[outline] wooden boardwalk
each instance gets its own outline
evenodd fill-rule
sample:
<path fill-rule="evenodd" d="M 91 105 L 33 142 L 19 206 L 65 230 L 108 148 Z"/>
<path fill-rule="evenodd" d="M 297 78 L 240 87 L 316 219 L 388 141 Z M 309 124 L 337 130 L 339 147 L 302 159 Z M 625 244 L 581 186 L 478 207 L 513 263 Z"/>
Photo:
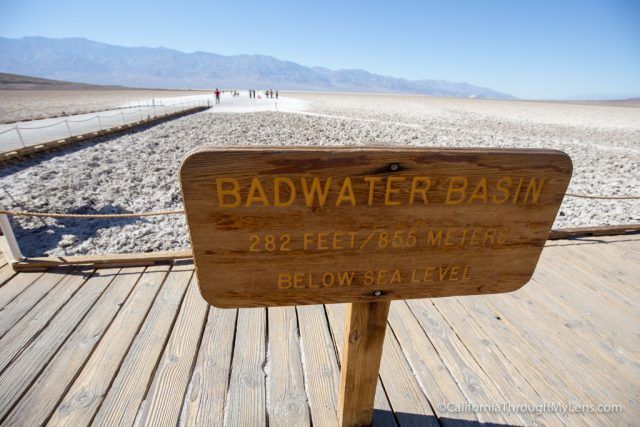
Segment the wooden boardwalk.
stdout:
<path fill-rule="evenodd" d="M 45 272 L 13 273 L 6 264 L 0 267 L 0 398 L 0 425 L 133 425 L 326 426 L 336 426 L 344 305 L 257 309 L 223 310 L 208 306 L 200 296 L 191 263 L 186 261 L 170 265 L 102 269 L 58 267 Z M 376 398 L 374 425 L 407 426 L 479 424 L 504 425 L 634 425 L 640 417 L 640 235 L 549 242 L 532 282 L 513 294 L 392 302 Z M 517 405 L 529 405 L 533 411 L 516 410 Z M 570 405 L 566 413 L 551 405 Z M 512 405 L 511 411 L 495 404 Z"/>

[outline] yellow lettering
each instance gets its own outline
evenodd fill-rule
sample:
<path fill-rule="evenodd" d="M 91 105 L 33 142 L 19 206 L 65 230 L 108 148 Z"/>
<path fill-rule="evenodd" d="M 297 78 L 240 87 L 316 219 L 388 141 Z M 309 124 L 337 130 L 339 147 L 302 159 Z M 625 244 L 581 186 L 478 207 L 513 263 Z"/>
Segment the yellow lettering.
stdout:
<path fill-rule="evenodd" d="M 216 182 L 218 198 L 218 206 L 225 208 L 234 208 L 240 205 L 241 199 L 239 192 L 239 185 L 237 179 L 233 178 L 216 178 Z M 233 197 L 234 201 L 232 202 L 225 202 L 225 196 L 229 196 Z M 225 184 L 231 184 L 233 188 L 224 188 Z"/>
<path fill-rule="evenodd" d="M 303 237 L 303 244 L 304 250 L 307 250 L 309 246 L 313 241 L 313 239 L 314 233 L 305 233 Z"/>
<path fill-rule="evenodd" d="M 331 177 L 327 178 L 325 182 L 324 189 L 322 189 L 319 178 L 314 177 L 309 188 L 307 183 L 306 178 L 302 177 L 301 180 L 303 193 L 305 198 L 306 204 L 307 207 L 311 207 L 317 194 L 319 206 L 323 207 L 325 205 L 326 201 L 329 191 L 331 181 Z"/>
<path fill-rule="evenodd" d="M 508 200 L 510 195 L 509 188 L 512 184 L 512 179 L 509 177 L 502 177 L 496 185 L 496 190 L 504 196 L 502 198 L 498 198 L 496 193 L 493 196 L 493 203 L 498 205 L 502 204 Z"/>
<path fill-rule="evenodd" d="M 436 246 L 441 244 L 443 233 L 442 228 L 435 233 L 434 234 L 434 230 L 429 230 L 427 240 L 428 245 L 432 246 Z"/>
<path fill-rule="evenodd" d="M 518 198 L 520 194 L 521 189 L 524 178 L 520 178 L 516 191 L 512 200 L 512 204 L 516 204 Z"/>
<path fill-rule="evenodd" d="M 337 250 L 344 249 L 343 245 L 342 247 L 342 242 L 341 237 L 343 233 L 338 232 L 334 232 L 333 235 L 333 242 L 332 249 Z"/>
<path fill-rule="evenodd" d="M 540 179 L 539 185 L 540 186 L 536 187 L 536 178 L 534 177 L 530 179 L 524 199 L 523 203 L 526 203 L 529 198 L 530 193 L 532 197 L 532 203 L 537 204 L 539 200 L 541 193 L 544 181 L 544 179 Z"/>
<path fill-rule="evenodd" d="M 304 287 L 303 283 L 302 283 L 305 276 L 305 274 L 303 273 L 294 273 L 293 282 L 293 287 L 299 289 Z M 309 280 L 309 284 L 311 287 L 311 280 Z"/>
<path fill-rule="evenodd" d="M 396 177 L 392 176 L 387 178 L 387 182 L 385 194 L 385 206 L 396 206 L 401 205 L 401 201 L 395 201 L 391 200 L 392 194 L 396 194 L 400 192 L 400 190 L 396 188 L 396 189 L 392 188 L 394 182 L 402 182 L 407 179 L 404 177 Z"/>
<path fill-rule="evenodd" d="M 454 205 L 462 203 L 465 199 L 466 189 L 468 185 L 468 181 L 466 177 L 462 176 L 455 176 L 451 177 L 446 199 L 445 204 L 448 205 Z M 455 199 L 452 196 L 455 194 L 459 194 L 459 197 Z"/>
<path fill-rule="evenodd" d="M 400 283 L 401 283 L 401 277 L 400 270 L 396 269 L 393 274 L 390 280 L 389 284 Z"/>
<path fill-rule="evenodd" d="M 323 274 L 322 281 L 323 286 L 327 287 L 331 287 L 334 284 L 335 278 L 334 274 L 330 272 L 328 272 Z"/>
<path fill-rule="evenodd" d="M 296 191 L 294 183 L 290 178 L 284 177 L 274 177 L 274 206 L 279 207 L 285 207 L 291 205 L 294 201 L 296 197 Z M 289 198 L 286 202 L 281 200 L 281 193 L 280 184 L 282 183 L 286 184 L 289 188 Z"/>
<path fill-rule="evenodd" d="M 286 273 L 279 273 L 278 276 L 278 288 L 281 289 L 286 289 L 291 287 L 292 285 L 292 280 L 291 275 L 290 275 Z"/>
<path fill-rule="evenodd" d="M 482 177 L 467 202 L 469 204 L 477 199 L 481 200 L 482 202 L 486 204 L 488 200 L 487 177 Z"/>
<path fill-rule="evenodd" d="M 356 201 L 352 186 L 351 179 L 350 177 L 346 177 L 341 188 L 339 195 L 336 201 L 336 206 L 340 206 L 344 199 L 350 201 L 353 206 L 356 206 Z M 349 195 L 345 195 L 346 192 Z"/>
<path fill-rule="evenodd" d="M 250 207 L 254 202 L 259 202 L 266 206 L 270 206 L 265 192 L 261 182 L 259 178 L 255 177 L 252 180 L 252 181 L 250 186 L 245 204 L 246 207 Z M 256 191 L 259 194 L 256 197 Z"/>
<path fill-rule="evenodd" d="M 428 267 L 430 268 L 426 268 L 423 277 L 423 281 L 425 282 L 434 280 L 433 279 L 433 274 L 435 269 L 432 267 Z"/>
<path fill-rule="evenodd" d="M 411 188 L 409 202 L 411 206 L 414 204 L 416 194 L 422 194 L 423 204 L 428 204 L 428 198 L 427 193 L 431 185 L 431 178 L 427 177 L 418 176 L 413 178 Z M 423 183 L 424 187 L 420 188 L 418 186 L 419 183 Z"/>
<path fill-rule="evenodd" d="M 355 273 L 356 272 L 340 272 L 338 273 L 339 285 L 342 286 L 351 286 Z"/>
<path fill-rule="evenodd" d="M 386 277 L 387 271 L 386 269 L 380 269 L 382 270 L 378 270 L 377 279 L 377 285 L 383 285 L 387 283 L 386 281 Z"/>
<path fill-rule="evenodd" d="M 382 179 L 382 177 L 368 176 L 364 177 L 364 182 L 369 182 L 369 190 L 368 201 L 368 205 L 371 206 L 373 205 L 373 200 L 376 182 L 380 182 Z"/>
<path fill-rule="evenodd" d="M 374 282 L 374 272 L 370 270 L 368 271 L 366 271 L 364 275 L 364 285 L 367 286 L 371 286 Z"/>
<path fill-rule="evenodd" d="M 327 244 L 327 233 L 325 232 L 320 232 L 317 234 L 318 240 L 317 248 L 320 250 L 328 250 L 329 248 Z"/>

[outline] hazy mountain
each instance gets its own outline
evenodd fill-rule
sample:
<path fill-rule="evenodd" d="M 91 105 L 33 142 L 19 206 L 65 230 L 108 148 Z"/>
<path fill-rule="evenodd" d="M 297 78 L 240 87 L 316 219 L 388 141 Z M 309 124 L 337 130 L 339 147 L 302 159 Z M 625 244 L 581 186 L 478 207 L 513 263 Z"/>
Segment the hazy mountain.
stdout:
<path fill-rule="evenodd" d="M 96 85 L 55 80 L 5 73 L 0 73 L 0 90 L 71 90 L 120 89 L 125 89 L 121 86 L 112 86 Z"/>
<path fill-rule="evenodd" d="M 438 80 L 420 80 L 416 81 L 379 75 L 362 70 L 332 70 L 321 67 L 309 67 L 263 55 L 241 55 L 227 56 L 204 52 L 187 53 L 165 48 L 127 47 L 104 44 L 81 38 L 54 39 L 41 37 L 25 37 L 20 39 L 0 38 L 0 71 L 92 84 L 113 85 L 148 88 L 210 88 L 214 86 L 225 88 L 273 88 L 295 90 L 384 92 L 409 93 L 461 97 L 512 99 L 510 95 L 465 83 L 457 83 Z"/>

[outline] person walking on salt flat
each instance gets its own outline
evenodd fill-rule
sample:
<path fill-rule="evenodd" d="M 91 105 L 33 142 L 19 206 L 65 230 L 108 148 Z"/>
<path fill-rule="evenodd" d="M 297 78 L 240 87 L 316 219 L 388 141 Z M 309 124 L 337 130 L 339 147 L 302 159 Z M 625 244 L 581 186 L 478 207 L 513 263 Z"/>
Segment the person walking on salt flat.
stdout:
<path fill-rule="evenodd" d="M 219 104 L 220 102 L 220 93 L 221 93 L 219 89 L 217 87 L 215 91 L 216 104 Z"/>

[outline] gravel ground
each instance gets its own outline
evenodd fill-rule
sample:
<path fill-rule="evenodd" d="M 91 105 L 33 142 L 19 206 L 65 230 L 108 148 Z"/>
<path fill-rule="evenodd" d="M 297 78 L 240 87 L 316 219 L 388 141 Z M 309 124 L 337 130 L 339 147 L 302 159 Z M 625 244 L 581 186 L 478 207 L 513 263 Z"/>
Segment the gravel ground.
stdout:
<path fill-rule="evenodd" d="M 177 173 L 180 161 L 193 148 L 207 144 L 240 145 L 350 145 L 384 144 L 468 147 L 544 147 L 564 150 L 573 158 L 574 173 L 569 192 L 614 195 L 640 194 L 640 109 L 627 107 L 584 106 L 564 104 L 461 100 L 423 97 L 368 95 L 296 95 L 311 102 L 311 110 L 303 114 L 276 112 L 199 114 L 185 117 L 116 137 L 104 137 L 94 142 L 52 153 L 39 155 L 13 165 L 3 165 L 0 174 L 0 204 L 6 208 L 53 212 L 98 213 L 138 212 L 182 208 Z M 186 249 L 189 244 L 185 220 L 179 215 L 130 220 L 65 220 L 18 218 L 13 221 L 14 229 L 24 253 L 29 256 L 129 252 Z M 640 201 L 601 201 L 566 197 L 556 222 L 555 228 L 640 222 Z"/>

